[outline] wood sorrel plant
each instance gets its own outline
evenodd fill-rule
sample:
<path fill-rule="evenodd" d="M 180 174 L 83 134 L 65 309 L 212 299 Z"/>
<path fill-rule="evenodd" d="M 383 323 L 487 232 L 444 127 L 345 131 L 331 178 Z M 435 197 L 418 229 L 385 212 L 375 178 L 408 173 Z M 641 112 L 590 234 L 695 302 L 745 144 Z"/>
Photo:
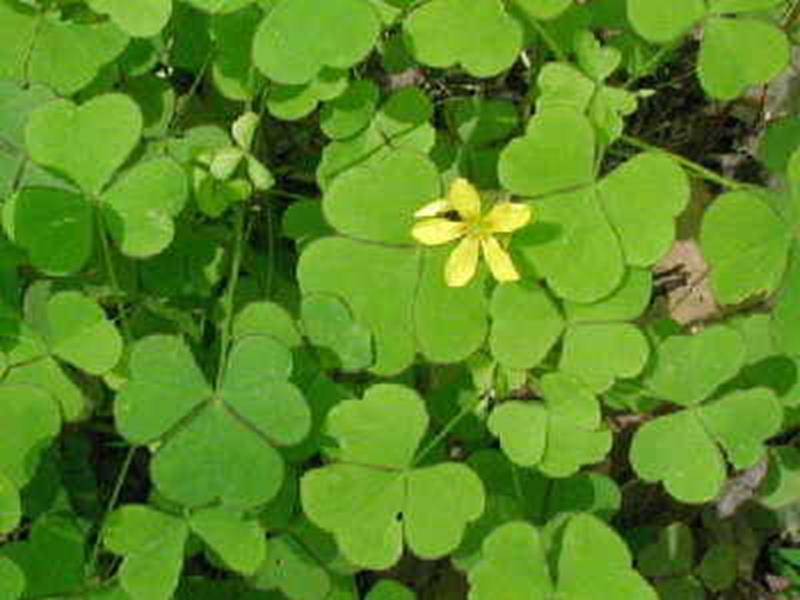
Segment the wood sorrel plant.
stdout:
<path fill-rule="evenodd" d="M 769 570 L 759 559 L 796 543 L 789 526 L 800 497 L 800 458 L 793 435 L 800 422 L 800 119 L 790 111 L 764 128 L 759 154 L 765 175 L 742 181 L 720 170 L 701 153 L 677 152 L 651 115 L 695 85 L 695 100 L 681 111 L 725 117 L 788 67 L 800 2 L 789 0 L 0 0 L 0 600 L 68 598 L 99 600 L 236 599 L 637 600 L 753 597 Z M 667 254 L 694 244 L 704 266 L 689 273 L 690 287 L 707 278 L 715 307 L 701 319 L 681 319 L 658 298 Z M 691 75 L 675 86 L 670 69 L 688 67 Z"/>

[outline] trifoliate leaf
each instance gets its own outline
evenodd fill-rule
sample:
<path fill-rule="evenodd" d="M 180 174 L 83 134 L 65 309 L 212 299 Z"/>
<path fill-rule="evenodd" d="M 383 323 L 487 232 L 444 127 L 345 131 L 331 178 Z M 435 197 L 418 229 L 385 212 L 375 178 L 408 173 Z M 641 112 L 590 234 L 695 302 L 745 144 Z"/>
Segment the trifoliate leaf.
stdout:
<path fill-rule="evenodd" d="M 182 570 L 184 547 L 190 530 L 184 521 L 153 509 L 145 505 L 126 505 L 110 515 L 103 532 L 103 541 L 108 550 L 125 557 L 118 574 L 123 589 L 135 600 L 167 600 L 173 596 Z"/>
<path fill-rule="evenodd" d="M 719 196 L 705 214 L 700 239 L 703 253 L 711 268 L 710 280 L 716 299 L 721 303 L 734 304 L 742 301 L 755 294 L 768 294 L 774 291 L 779 284 L 786 267 L 787 256 L 792 238 L 791 230 L 769 205 L 752 192 L 729 192 Z M 747 227 L 741 227 L 743 222 L 747 223 Z"/>
<path fill-rule="evenodd" d="M 507 12 L 500 0 L 433 0 L 417 8 L 404 22 L 405 41 L 409 50 L 421 63 L 438 68 L 446 68 L 459 64 L 470 74 L 476 77 L 488 77 L 493 76 L 510 67 L 516 59 L 521 49 L 523 38 L 521 26 Z"/>
<path fill-rule="evenodd" d="M 266 557 L 266 539 L 263 531 L 256 520 L 246 520 L 241 515 L 222 508 L 209 508 L 194 512 L 189 518 L 188 523 L 191 530 L 207 543 L 212 550 L 222 559 L 225 564 L 235 571 L 246 574 L 253 574 Z"/>
<path fill-rule="evenodd" d="M 414 453 L 429 424 L 424 403 L 412 389 L 393 384 L 379 384 L 368 389 L 363 399 L 343 402 L 332 409 L 327 420 L 329 434 L 339 443 L 334 464 L 306 472 L 301 482 L 301 497 L 304 510 L 310 519 L 324 529 L 332 532 L 345 556 L 354 564 L 372 568 L 385 568 L 395 563 L 402 553 L 403 539 L 418 556 L 431 558 L 445 555 L 457 546 L 467 523 L 477 518 L 483 510 L 484 496 L 480 480 L 468 467 L 455 463 L 441 463 L 425 467 L 414 467 Z M 353 512 L 353 505 L 363 506 L 364 510 Z"/>
<path fill-rule="evenodd" d="M 540 533 L 529 524 L 517 521 L 499 527 L 485 540 L 482 560 L 469 572 L 470 598 L 480 600 L 502 597 L 517 598 L 521 600 L 545 600 L 555 595 L 572 600 L 589 600 L 596 597 L 596 589 L 612 590 L 621 597 L 643 600 L 656 600 L 657 596 L 646 582 L 631 566 L 631 556 L 624 543 L 611 528 L 589 514 L 579 514 L 569 518 L 561 531 L 562 542 L 547 549 Z M 558 565 L 555 569 L 548 568 L 548 564 Z"/>
<path fill-rule="evenodd" d="M 75 182 L 87 193 L 93 195 L 98 194 L 125 160 L 139 141 L 143 124 L 140 108 L 128 97 L 121 94 L 107 94 L 96 97 L 78 107 L 67 100 L 58 100 L 44 105 L 31 114 L 26 129 L 26 146 L 32 158 L 41 165 L 51 169 Z"/>
<path fill-rule="evenodd" d="M 298 443 L 307 435 L 311 422 L 310 412 L 297 388 L 287 382 L 292 366 L 290 351 L 273 339 L 265 336 L 245 336 L 235 343 L 230 353 L 222 384 L 216 391 L 211 389 L 196 366 L 189 350 L 179 339 L 166 336 L 150 336 L 135 344 L 130 361 L 131 379 L 118 395 L 114 410 L 119 430 L 128 438 L 139 443 L 153 442 L 171 431 L 170 437 L 156 453 L 151 465 L 152 476 L 156 485 L 165 496 L 188 506 L 199 506 L 218 499 L 232 508 L 246 508 L 267 501 L 278 492 L 283 476 L 283 460 L 271 444 L 290 445 Z M 185 464 L 195 464 L 192 479 L 182 475 Z M 173 401 L 163 402 L 164 390 L 169 390 Z"/>
<path fill-rule="evenodd" d="M 380 22 L 377 14 L 367 0 L 331 0 L 321 4 L 313 0 L 280 0 L 262 22 L 256 32 L 253 45 L 253 56 L 256 66 L 270 79 L 279 83 L 297 85 L 309 82 L 325 67 L 347 69 L 364 59 L 374 46 L 380 30 Z"/>
<path fill-rule="evenodd" d="M 489 420 L 489 427 L 492 433 L 500 437 L 502 449 L 512 461 L 522 466 L 536 466 L 545 474 L 552 477 L 566 477 L 576 472 L 580 466 L 599 461 L 610 448 L 611 437 L 610 432 L 602 430 L 599 403 L 590 390 L 573 377 L 560 373 L 552 373 L 543 377 L 540 382 L 544 403 L 519 402 L 515 401 L 504 403 L 494 409 Z"/>
<path fill-rule="evenodd" d="M 709 501 L 720 493 L 726 474 L 725 463 L 716 444 L 721 446 L 730 461 L 738 468 L 748 468 L 764 455 L 763 441 L 779 431 L 782 418 L 782 408 L 772 392 L 763 388 L 732 393 L 710 403 L 655 419 L 646 423 L 636 433 L 631 448 L 631 463 L 640 477 L 647 481 L 662 481 L 670 494 L 683 502 L 696 503 Z M 670 449 L 669 457 L 662 452 L 666 444 Z"/>
<path fill-rule="evenodd" d="M 102 14 L 108 14 L 113 22 L 117 24 L 122 30 L 134 37 L 150 37 L 159 33 L 168 22 L 172 11 L 172 0 L 144 0 L 134 4 L 125 0 L 89 0 L 88 4 L 93 10 Z"/>
<path fill-rule="evenodd" d="M 397 374 L 410 365 L 417 349 L 435 362 L 456 362 L 469 356 L 483 343 L 486 332 L 486 303 L 480 276 L 463 288 L 448 287 L 445 282 L 443 265 L 450 248 L 444 247 L 420 252 L 410 234 L 415 211 L 441 194 L 439 178 L 434 165 L 421 155 L 404 150 L 395 150 L 379 162 L 351 169 L 334 180 L 323 201 L 323 208 L 327 219 L 344 236 L 324 238 L 308 245 L 301 256 L 297 274 L 304 294 L 320 293 L 332 295 L 344 301 L 356 321 L 365 325 L 374 335 L 375 362 L 371 368 L 376 374 Z M 410 171 L 416 174 L 413 179 L 406 176 Z"/>

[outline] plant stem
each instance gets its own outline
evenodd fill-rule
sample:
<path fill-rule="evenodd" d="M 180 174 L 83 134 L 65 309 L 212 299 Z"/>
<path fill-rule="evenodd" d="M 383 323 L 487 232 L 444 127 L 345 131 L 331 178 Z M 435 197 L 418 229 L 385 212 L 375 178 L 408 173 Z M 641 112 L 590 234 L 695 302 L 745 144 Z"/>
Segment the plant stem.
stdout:
<path fill-rule="evenodd" d="M 556 41 L 550 34 L 535 18 L 530 21 L 534 28 L 544 41 L 547 46 L 560 62 L 568 62 L 568 58 L 566 52 L 560 47 Z"/>
<path fill-rule="evenodd" d="M 233 257 L 231 267 L 231 272 L 223 303 L 224 318 L 221 327 L 221 341 L 220 356 L 216 378 L 216 388 L 220 387 L 225 370 L 230 342 L 235 290 L 238 281 L 243 252 L 245 212 L 243 206 L 237 206 L 235 213 Z"/>
<path fill-rule="evenodd" d="M 791 9 L 787 13 L 781 25 L 783 30 L 787 32 L 792 28 L 798 19 L 800 19 L 800 0 L 796 0 Z"/>
<path fill-rule="evenodd" d="M 727 189 L 738 190 L 748 187 L 748 185 L 720 175 L 703 166 L 680 155 L 676 154 L 664 149 L 650 144 L 632 136 L 622 135 L 621 140 L 631 146 L 647 151 L 662 152 L 678 163 L 701 178 L 715 183 Z"/>
<path fill-rule="evenodd" d="M 434 437 L 422 450 L 417 453 L 412 463 L 415 466 L 443 441 L 456 425 L 469 413 L 473 411 L 484 399 L 482 395 L 478 394 L 475 399 L 464 406 L 461 411 L 452 418 Z"/>
<path fill-rule="evenodd" d="M 93 209 L 96 215 L 96 222 L 98 233 L 100 239 L 103 258 L 109 281 L 113 292 L 120 325 L 124 338 L 129 343 L 133 341 L 133 335 L 131 331 L 127 320 L 125 308 L 121 298 L 122 292 L 116 274 L 111 256 L 110 244 L 98 201 Z"/>
<path fill-rule="evenodd" d="M 101 522 L 104 525 L 108 516 L 114 509 L 119 499 L 123 485 L 131 466 L 134 455 L 136 450 L 136 446 L 131 446 L 128 450 L 117 478 L 111 495 L 105 509 Z M 99 549 L 102 537 L 103 526 L 101 526 L 97 534 L 97 538 L 94 543 L 87 566 L 88 572 L 92 573 L 96 565 L 96 561 L 99 553 Z"/>

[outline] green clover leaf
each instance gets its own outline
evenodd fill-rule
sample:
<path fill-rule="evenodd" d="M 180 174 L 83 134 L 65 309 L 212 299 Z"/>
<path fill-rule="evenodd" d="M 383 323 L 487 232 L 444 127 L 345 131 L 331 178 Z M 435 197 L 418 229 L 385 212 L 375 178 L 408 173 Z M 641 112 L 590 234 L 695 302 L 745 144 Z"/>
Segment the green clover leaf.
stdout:
<path fill-rule="evenodd" d="M 487 600 L 502 597 L 523 600 L 546 600 L 555 596 L 569 600 L 589 600 L 595 598 L 598 589 L 613 590 L 616 597 L 640 600 L 656 600 L 657 594 L 631 566 L 632 559 L 624 542 L 608 525 L 588 514 L 577 514 L 567 519 L 560 531 L 560 543 L 544 539 L 536 528 L 524 522 L 511 522 L 496 529 L 484 542 L 483 558 L 469 573 L 471 600 Z"/>
<path fill-rule="evenodd" d="M 362 79 L 351 82 L 346 90 L 336 98 L 326 102 L 321 112 L 320 123 L 323 132 L 332 139 L 345 139 L 355 135 L 366 128 L 370 124 L 377 108 L 380 92 L 378 86 L 370 80 Z"/>
<path fill-rule="evenodd" d="M 346 70 L 334 69 L 326 67 L 308 83 L 293 85 L 273 85 L 267 97 L 267 106 L 271 114 L 280 119 L 289 121 L 301 119 L 314 111 L 321 102 L 333 100 L 344 93 L 348 84 L 348 78 Z"/>
<path fill-rule="evenodd" d="M 88 194 L 98 194 L 109 181 L 114 173 L 123 163 L 138 143 L 141 134 L 142 120 L 140 109 L 129 97 L 121 94 L 105 94 L 78 106 L 67 100 L 56 100 L 37 109 L 29 118 L 26 130 L 26 146 L 32 158 L 38 163 L 67 177 Z M 112 126 L 115 134 L 110 136 L 106 133 Z"/>
<path fill-rule="evenodd" d="M 528 467 L 535 466 L 543 473 L 552 477 L 566 477 L 575 473 L 582 465 L 599 462 L 611 447 L 611 433 L 603 428 L 599 402 L 590 390 L 572 376 L 560 373 L 551 373 L 544 376 L 540 382 L 544 402 L 507 401 L 495 408 L 489 417 L 488 426 L 491 432 L 499 438 L 502 450 L 514 464 Z"/>
<path fill-rule="evenodd" d="M 35 11 L 19 2 L 3 1 L 0 5 L 0 37 L 4 40 L 0 54 L 0 79 L 9 79 L 21 84 L 40 83 L 47 85 L 60 95 L 69 96 L 86 87 L 98 74 L 103 67 L 116 59 L 123 51 L 130 40 L 114 23 L 82 23 L 60 19 L 55 14 Z"/>
<path fill-rule="evenodd" d="M 164 250 L 174 237 L 173 219 L 182 210 L 188 191 L 185 172 L 171 159 L 162 157 L 139 162 L 108 187 L 108 183 L 139 142 L 143 124 L 142 114 L 135 102 L 123 94 L 104 94 L 77 107 L 67 100 L 58 100 L 44 105 L 31 114 L 26 131 L 26 145 L 34 160 L 79 186 L 84 194 L 54 188 L 24 187 L 4 208 L 4 221 L 14 240 L 29 252 L 33 264 L 46 272 L 63 275 L 77 271 L 84 266 L 91 254 L 94 234 L 95 209 L 101 211 L 102 222 L 125 255 L 138 258 L 151 256 Z M 108 135 L 105 130 L 114 127 L 115 135 Z M 82 152 L 75 152 L 76 143 Z"/>
<path fill-rule="evenodd" d="M 397 374 L 410 365 L 417 351 L 437 362 L 454 362 L 466 358 L 482 344 L 486 333 L 486 304 L 479 278 L 464 288 L 446 287 L 442 274 L 448 248 L 418 251 L 410 234 L 416 209 L 441 195 L 439 177 L 432 163 L 419 154 L 397 149 L 375 165 L 369 164 L 351 169 L 334 180 L 323 199 L 323 210 L 328 221 L 342 235 L 319 239 L 305 247 L 298 266 L 298 277 L 303 294 L 319 293 L 337 296 L 347 304 L 356 321 L 367 327 L 374 337 L 375 362 L 371 368 L 377 374 Z"/>
<path fill-rule="evenodd" d="M 116 328 L 107 318 L 95 301 L 77 292 L 59 292 L 51 296 L 47 289 L 33 287 L 29 293 L 25 321 L 16 325 L 12 322 L 0 323 L 0 344 L 7 352 L 7 372 L 3 381 L 16 385 L 33 385 L 47 391 L 58 403 L 65 420 L 74 421 L 84 416 L 89 407 L 84 392 L 64 371 L 59 362 L 65 362 L 92 375 L 106 374 L 118 364 L 122 354 L 122 340 Z M 41 300 L 41 311 L 31 307 L 37 303 L 31 298 L 36 289 L 46 291 Z"/>
<path fill-rule="evenodd" d="M 41 596 L 45 597 L 81 593 L 85 582 L 85 548 L 87 543 L 85 527 L 72 514 L 52 512 L 39 517 L 33 522 L 30 533 L 25 541 L 6 542 L 0 550 L 0 563 L 4 558 L 14 562 L 24 576 L 24 597 Z M 17 572 L 12 572 L 11 588 L 16 587 L 21 582 Z M 0 591 L 7 581 L 0 577 Z"/>
<path fill-rule="evenodd" d="M 260 24 L 255 34 L 253 45 L 253 56 L 255 64 L 262 73 L 275 82 L 290 85 L 298 85 L 307 83 L 317 76 L 323 68 L 348 69 L 365 58 L 376 43 L 380 29 L 380 23 L 377 13 L 367 0 L 330 0 L 321 5 L 314 0 L 280 0 Z"/>
<path fill-rule="evenodd" d="M 572 0 L 515 0 L 515 4 L 522 10 L 533 18 L 541 20 L 548 20 L 556 18 L 560 15 L 572 4 Z"/>
<path fill-rule="evenodd" d="M 31 480 L 39 464 L 43 453 L 61 429 L 61 417 L 58 405 L 50 394 L 46 390 L 30 385 L 15 384 L 5 380 L 0 387 L 0 401 L 5 415 L 4 422 L 8 428 L 9 434 L 0 438 L 0 472 L 19 490 Z"/>
<path fill-rule="evenodd" d="M 26 586 L 25 576 L 23 571 L 11 560 L 4 556 L 0 555 L 0 596 L 9 600 L 16 600 L 22 596 Z"/>
<path fill-rule="evenodd" d="M 99 13 L 109 15 L 112 21 L 118 25 L 125 32 L 134 37 L 149 37 L 157 34 L 166 26 L 172 12 L 172 0 L 144 0 L 135 4 L 122 0 L 89 0 L 88 3 L 91 9 Z"/>
<path fill-rule="evenodd" d="M 795 239 L 792 212 L 781 212 L 778 204 L 789 204 L 784 197 L 772 197 L 765 191 L 735 191 L 720 195 L 704 215 L 700 239 L 702 251 L 711 268 L 710 281 L 717 301 L 726 304 L 738 303 L 756 294 L 769 294 L 775 291 L 781 282 L 787 267 L 787 257 Z M 745 228 L 739 226 L 743 219 L 749 225 Z M 793 186 L 794 194 L 800 193 L 800 187 Z"/>
<path fill-rule="evenodd" d="M 303 507 L 310 520 L 334 535 L 344 555 L 354 564 L 371 568 L 387 568 L 399 560 L 405 541 L 413 552 L 423 558 L 441 557 L 458 546 L 467 523 L 478 518 L 484 509 L 484 492 L 479 478 L 465 465 L 447 462 L 423 467 L 415 467 L 415 452 L 429 425 L 424 403 L 413 390 L 396 384 L 377 384 L 367 390 L 362 400 L 345 401 L 332 409 L 327 418 L 327 431 L 338 443 L 333 464 L 306 472 L 301 481 L 301 498 Z"/>
<path fill-rule="evenodd" d="M 406 149 L 425 154 L 433 148 L 435 141 L 435 129 L 429 124 L 433 116 L 433 104 L 424 92 L 414 87 L 407 87 L 394 92 L 383 104 L 368 126 L 352 137 L 334 141 L 325 146 L 320 164 L 317 170 L 317 179 L 322 188 L 326 189 L 337 176 L 357 166 L 366 166 L 379 163 L 397 149 Z"/>
<path fill-rule="evenodd" d="M 254 587 L 265 590 L 278 589 L 288 597 L 300 597 L 312 600 L 326 600 L 334 589 L 336 573 L 352 571 L 352 567 L 344 566 L 340 553 L 332 536 L 318 528 L 304 517 L 296 519 L 282 534 L 270 538 L 268 556 L 253 580 Z"/>
<path fill-rule="evenodd" d="M 726 476 L 725 462 L 719 448 L 737 469 L 749 468 L 764 455 L 763 441 L 779 431 L 783 416 L 783 409 L 774 392 L 767 388 L 756 388 L 723 393 L 704 402 L 721 384 L 738 373 L 745 362 L 745 345 L 740 333 L 724 326 L 714 326 L 694 336 L 670 336 L 659 345 L 653 370 L 645 382 L 657 397 L 682 405 L 685 409 L 647 422 L 637 432 L 632 443 L 630 456 L 632 465 L 641 478 L 647 481 L 662 481 L 671 495 L 684 502 L 695 503 L 709 501 L 720 492 Z M 665 445 L 671 447 L 668 457 L 663 451 Z"/>
<path fill-rule="evenodd" d="M 0 471 L 0 534 L 4 535 L 9 533 L 15 529 L 19 523 L 22 516 L 21 506 L 18 487 L 4 474 Z"/>
<path fill-rule="evenodd" d="M 537 80 L 542 93 L 537 100 L 537 106 L 540 110 L 562 106 L 569 106 L 582 113 L 587 113 L 600 137 L 603 144 L 607 145 L 621 136 L 624 124 L 623 117 L 636 111 L 637 103 L 636 95 L 623 89 L 606 86 L 604 82 L 620 63 L 621 53 L 615 48 L 601 46 L 592 33 L 582 30 L 576 37 L 575 43 L 579 69 L 567 63 L 555 62 L 547 63 L 542 69 Z"/>
<path fill-rule="evenodd" d="M 596 473 L 577 473 L 569 477 L 553 479 L 534 469 L 522 469 L 510 462 L 499 450 L 485 449 L 472 453 L 467 464 L 479 475 L 486 491 L 486 507 L 481 517 L 469 525 L 459 548 L 452 553 L 451 558 L 456 568 L 467 572 L 480 560 L 482 543 L 492 530 L 511 521 L 525 519 L 541 527 L 563 513 L 578 512 L 591 513 L 604 520 L 610 519 L 619 509 L 621 501 L 621 493 L 614 481 L 604 475 Z"/>
<path fill-rule="evenodd" d="M 800 245 L 795 244 L 790 260 L 790 264 L 777 300 L 772 316 L 772 332 L 777 346 L 780 350 L 796 357 L 800 357 L 800 305 L 796 300 L 800 295 Z"/>
<path fill-rule="evenodd" d="M 273 446 L 297 444 L 307 435 L 311 421 L 310 412 L 300 392 L 287 381 L 293 367 L 289 350 L 272 338 L 264 336 L 246 336 L 238 340 L 231 350 L 221 387 L 213 391 L 197 367 L 189 350 L 179 338 L 156 335 L 140 340 L 134 347 L 130 361 L 131 379 L 116 396 L 115 415 L 120 432 L 134 443 L 152 443 L 164 439 L 151 462 L 151 474 L 156 485 L 166 497 L 188 506 L 199 506 L 218 499 L 226 506 L 245 508 L 266 502 L 278 492 L 283 476 L 283 459 Z M 186 464 L 194 464 L 193 476 L 187 479 L 183 473 Z"/>
<path fill-rule="evenodd" d="M 239 11 L 214 15 L 211 20 L 209 33 L 215 44 L 215 49 L 211 72 L 215 85 L 222 95 L 232 100 L 243 101 L 253 99 L 264 86 L 264 78 L 254 65 L 252 51 L 254 35 L 264 12 L 256 5 L 251 5 Z M 229 6 L 231 2 L 225 2 L 222 6 Z"/>
<path fill-rule="evenodd" d="M 643 269 L 630 269 L 619 288 L 609 296 L 591 304 L 565 302 L 563 314 L 547 292 L 534 283 L 512 283 L 498 286 L 492 297 L 491 308 L 492 324 L 489 341 L 492 354 L 502 365 L 515 369 L 529 369 L 539 364 L 563 336 L 563 347 L 559 362 L 559 370 L 576 376 L 594 392 L 600 393 L 609 389 L 616 379 L 636 377 L 644 368 L 649 355 L 649 345 L 643 333 L 635 325 L 622 321 L 631 321 L 641 315 L 649 304 L 651 293 L 651 275 Z"/>
<path fill-rule="evenodd" d="M 213 507 L 196 511 L 187 519 L 190 529 L 208 544 L 227 566 L 240 573 L 253 574 L 266 558 L 266 540 L 262 529 L 257 521 L 243 518 L 242 514 L 223 508 Z"/>
<path fill-rule="evenodd" d="M 729 100 L 741 94 L 749 86 L 763 84 L 779 74 L 789 63 L 789 43 L 785 33 L 775 25 L 747 15 L 754 12 L 763 11 L 779 4 L 781 0 L 730 0 L 681 0 L 667 4 L 651 2 L 647 0 L 628 0 L 628 17 L 635 30 L 647 40 L 662 43 L 671 41 L 682 35 L 699 22 L 703 21 L 703 35 L 697 68 L 700 82 L 707 93 L 716 99 Z"/>
<path fill-rule="evenodd" d="M 26 160 L 25 141 L 25 127 L 29 114 L 40 106 L 54 99 L 53 93 L 45 86 L 37 84 L 24 88 L 9 80 L 0 80 L 0 143 L 3 147 L 0 157 L 0 197 L 6 198 L 14 191 L 15 187 L 30 185 L 56 185 L 61 182 L 31 161 Z"/>
<path fill-rule="evenodd" d="M 135 600 L 150 598 L 167 600 L 171 598 L 177 586 L 183 563 L 184 546 L 189 534 L 189 529 L 185 521 L 143 505 L 126 505 L 110 515 L 103 531 L 103 541 L 108 550 L 125 557 L 118 574 L 123 590 Z"/>
<path fill-rule="evenodd" d="M 637 155 L 596 184 L 594 173 L 595 134 L 588 119 L 571 108 L 550 108 L 539 113 L 530 121 L 525 135 L 512 141 L 501 154 L 499 166 L 500 180 L 507 189 L 522 196 L 535 197 L 531 205 L 538 216 L 526 235 L 520 235 L 515 247 L 523 262 L 546 279 L 550 287 L 557 295 L 574 302 L 593 302 L 606 296 L 619 286 L 625 273 L 625 265 L 650 267 L 667 251 L 675 237 L 674 220 L 688 202 L 689 190 L 686 176 L 672 160 L 661 154 L 649 153 Z"/>
<path fill-rule="evenodd" d="M 344 370 L 349 371 L 364 369 L 372 364 L 372 336 L 364 326 L 355 321 L 346 305 L 333 296 L 318 294 L 303 297 L 301 310 L 304 329 L 310 341 L 317 346 L 327 348 L 337 355 Z"/>
<path fill-rule="evenodd" d="M 459 64 L 470 74 L 476 77 L 488 77 L 496 75 L 510 67 L 519 55 L 522 46 L 523 36 L 522 28 L 516 20 L 507 13 L 501 0 L 432 0 L 414 10 L 404 22 L 404 40 L 411 54 L 421 63 L 438 68 L 446 68 Z"/>

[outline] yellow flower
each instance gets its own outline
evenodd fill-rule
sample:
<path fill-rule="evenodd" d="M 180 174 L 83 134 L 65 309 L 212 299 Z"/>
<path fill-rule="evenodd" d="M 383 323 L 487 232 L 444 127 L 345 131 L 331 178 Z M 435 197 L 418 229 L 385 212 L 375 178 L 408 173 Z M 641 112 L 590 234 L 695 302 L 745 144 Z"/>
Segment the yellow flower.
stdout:
<path fill-rule="evenodd" d="M 466 285 L 476 272 L 479 255 L 481 250 L 494 278 L 502 282 L 519 280 L 519 275 L 509 255 L 494 235 L 510 233 L 528 224 L 531 216 L 530 207 L 524 204 L 499 202 L 485 215 L 481 215 L 481 203 L 479 193 L 466 179 L 457 178 L 451 185 L 446 198 L 439 199 L 420 208 L 413 216 L 423 219 L 414 225 L 411 236 L 424 245 L 438 245 L 462 238 L 447 260 L 445 271 L 445 280 L 448 286 L 459 287 Z M 459 220 L 447 218 L 447 213 L 454 213 Z"/>

